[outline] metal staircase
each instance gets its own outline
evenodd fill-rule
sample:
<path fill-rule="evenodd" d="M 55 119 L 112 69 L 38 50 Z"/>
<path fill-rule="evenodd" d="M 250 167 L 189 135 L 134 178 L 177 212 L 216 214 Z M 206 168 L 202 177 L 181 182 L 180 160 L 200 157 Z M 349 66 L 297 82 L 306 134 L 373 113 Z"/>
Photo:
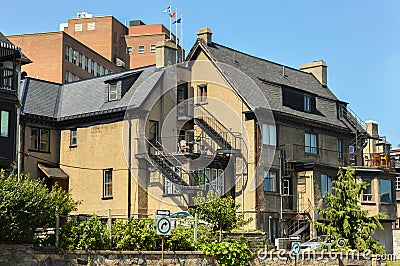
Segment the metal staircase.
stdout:
<path fill-rule="evenodd" d="M 150 161 L 154 167 L 158 170 L 168 179 L 175 184 L 179 185 L 183 187 L 189 187 L 189 185 L 182 177 L 182 171 L 183 171 L 181 162 L 177 158 L 170 154 L 165 153 L 162 144 L 157 141 L 154 143 L 148 140 L 150 147 L 154 149 L 154 153 L 149 153 Z"/>
<path fill-rule="evenodd" d="M 195 109 L 194 123 L 204 131 L 212 140 L 216 142 L 221 149 L 218 151 L 225 153 L 237 153 L 241 151 L 238 148 L 239 141 L 238 140 L 238 136 L 236 136 L 229 130 L 213 115 L 202 106 L 198 104 Z"/>
<path fill-rule="evenodd" d="M 360 154 L 367 144 L 367 140 L 372 137 L 367 133 L 365 123 L 348 107 L 341 106 L 340 108 L 339 115 L 339 119 L 349 128 L 350 128 L 355 135 L 355 137 L 352 141 L 351 144 L 354 148 L 354 153 L 356 154 Z"/>
<path fill-rule="evenodd" d="M 301 235 L 305 230 L 309 228 L 310 224 L 309 220 L 311 219 L 310 212 L 312 208 L 311 204 L 309 202 L 309 207 L 303 212 L 297 214 L 293 219 L 289 221 L 289 227 L 288 231 L 289 235 Z"/>

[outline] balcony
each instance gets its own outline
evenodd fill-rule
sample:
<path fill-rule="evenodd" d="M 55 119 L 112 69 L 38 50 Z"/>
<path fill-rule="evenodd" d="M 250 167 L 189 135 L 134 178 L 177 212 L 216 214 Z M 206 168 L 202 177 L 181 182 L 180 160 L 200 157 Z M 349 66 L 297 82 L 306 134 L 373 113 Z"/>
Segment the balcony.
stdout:
<path fill-rule="evenodd" d="M 315 163 L 333 166 L 347 166 L 352 162 L 349 154 L 339 151 L 335 150 L 331 150 L 315 147 L 310 147 L 302 145 L 296 144 L 288 144 L 279 146 L 284 153 L 284 157 L 286 161 L 291 162 L 311 163 Z"/>
<path fill-rule="evenodd" d="M 0 66 L 0 89 L 10 91 L 16 91 L 17 89 L 17 83 L 18 77 L 17 72 L 12 69 Z"/>

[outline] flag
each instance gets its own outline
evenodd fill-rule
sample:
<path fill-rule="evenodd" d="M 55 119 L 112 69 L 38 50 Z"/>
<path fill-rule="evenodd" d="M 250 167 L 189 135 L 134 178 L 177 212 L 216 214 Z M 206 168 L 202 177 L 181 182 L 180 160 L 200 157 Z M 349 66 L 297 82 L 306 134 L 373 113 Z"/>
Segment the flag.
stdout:
<path fill-rule="evenodd" d="M 176 24 L 181 23 L 181 18 L 178 19 L 171 24 L 173 24 L 178 23 Z"/>
<path fill-rule="evenodd" d="M 172 18 L 176 18 L 176 12 L 172 12 L 174 13 L 170 13 L 169 16 Z"/>
<path fill-rule="evenodd" d="M 164 10 L 161 12 L 165 13 L 170 13 L 171 11 L 171 6 L 169 6 Z"/>

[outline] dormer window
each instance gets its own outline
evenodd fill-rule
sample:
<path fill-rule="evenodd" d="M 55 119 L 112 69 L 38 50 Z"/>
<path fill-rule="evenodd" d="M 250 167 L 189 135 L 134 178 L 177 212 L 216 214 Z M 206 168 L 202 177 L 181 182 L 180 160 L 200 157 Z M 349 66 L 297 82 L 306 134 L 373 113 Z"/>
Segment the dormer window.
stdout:
<path fill-rule="evenodd" d="M 117 100 L 117 84 L 109 84 L 108 97 L 109 101 L 112 101 Z"/>
<path fill-rule="evenodd" d="M 307 112 L 311 112 L 311 96 L 307 95 L 304 95 L 304 111 Z"/>

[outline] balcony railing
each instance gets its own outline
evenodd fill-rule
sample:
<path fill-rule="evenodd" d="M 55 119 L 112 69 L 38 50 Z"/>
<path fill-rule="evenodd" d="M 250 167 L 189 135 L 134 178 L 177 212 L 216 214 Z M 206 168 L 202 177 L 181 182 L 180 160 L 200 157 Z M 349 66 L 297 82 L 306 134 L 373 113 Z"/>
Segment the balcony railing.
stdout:
<path fill-rule="evenodd" d="M 316 147 L 312 147 L 296 144 L 286 144 L 280 146 L 280 147 L 284 154 L 285 161 L 293 162 L 314 163 L 318 163 L 327 165 L 338 166 L 346 166 L 352 163 L 351 155 L 335 150 L 330 150 Z"/>
<path fill-rule="evenodd" d="M 3 67 L 0 67 L 0 89 L 11 90 L 17 90 L 17 81 L 18 75 L 17 77 L 17 72 L 12 69 Z"/>

